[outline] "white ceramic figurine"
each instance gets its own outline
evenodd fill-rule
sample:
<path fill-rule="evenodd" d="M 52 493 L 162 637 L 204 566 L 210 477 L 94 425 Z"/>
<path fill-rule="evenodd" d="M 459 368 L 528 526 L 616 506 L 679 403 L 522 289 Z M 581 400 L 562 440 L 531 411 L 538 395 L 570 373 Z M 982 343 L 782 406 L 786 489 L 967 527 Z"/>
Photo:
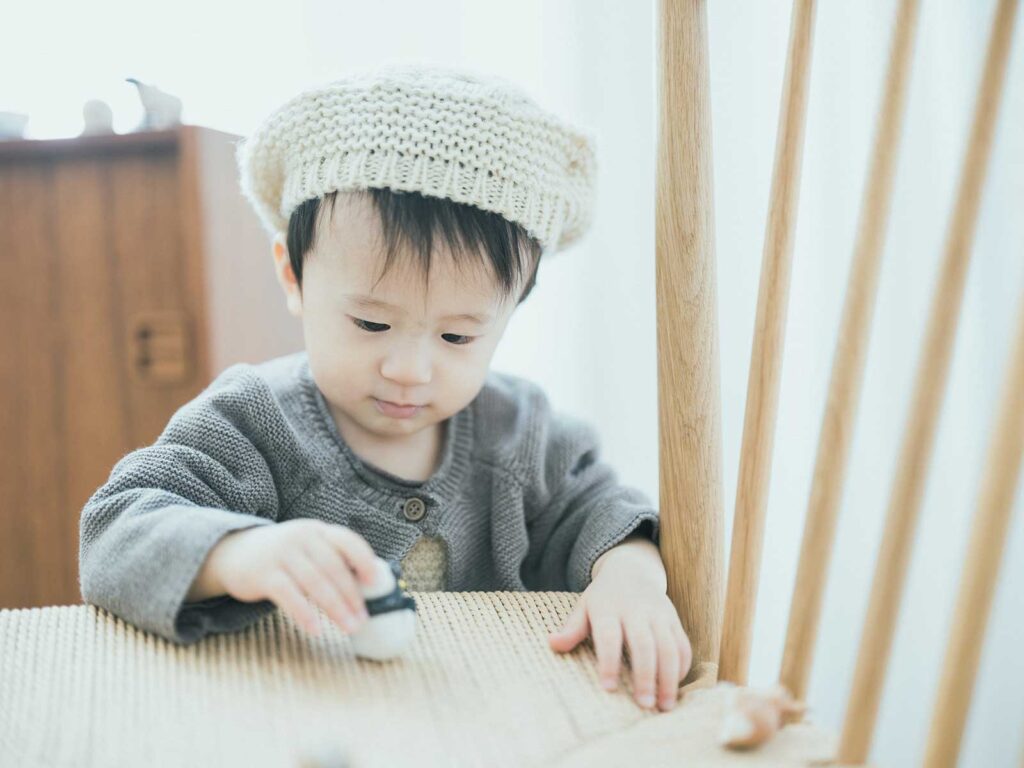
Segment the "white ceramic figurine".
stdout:
<path fill-rule="evenodd" d="M 85 136 L 113 134 L 113 117 L 112 110 L 106 102 L 96 99 L 86 101 L 83 107 L 83 119 L 84 125 L 80 135 Z"/>
<path fill-rule="evenodd" d="M 181 124 L 182 102 L 177 96 L 167 93 L 152 85 L 141 82 L 134 78 L 126 78 L 126 81 L 136 86 L 144 111 L 143 119 L 136 130 L 140 131 L 169 129 Z"/>

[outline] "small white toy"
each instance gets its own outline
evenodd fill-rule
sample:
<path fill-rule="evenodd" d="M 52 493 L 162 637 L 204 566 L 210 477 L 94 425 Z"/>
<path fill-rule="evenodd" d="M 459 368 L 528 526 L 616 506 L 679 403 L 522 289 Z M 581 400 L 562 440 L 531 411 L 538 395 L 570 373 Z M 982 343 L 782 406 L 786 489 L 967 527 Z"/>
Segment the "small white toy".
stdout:
<path fill-rule="evenodd" d="M 416 634 L 416 601 L 405 591 L 406 583 L 401 577 L 400 563 L 377 558 L 377 570 L 373 584 L 361 587 L 366 603 L 366 608 L 370 617 L 359 630 L 350 636 L 355 652 L 359 657 L 381 661 L 400 655 L 410 644 Z"/>

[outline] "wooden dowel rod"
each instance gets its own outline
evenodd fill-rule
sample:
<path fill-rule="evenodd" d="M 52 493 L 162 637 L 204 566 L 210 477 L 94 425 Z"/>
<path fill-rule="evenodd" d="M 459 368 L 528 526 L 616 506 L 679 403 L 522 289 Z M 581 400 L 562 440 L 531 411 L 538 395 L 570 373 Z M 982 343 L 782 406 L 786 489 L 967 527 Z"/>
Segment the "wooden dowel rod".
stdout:
<path fill-rule="evenodd" d="M 896 18 L 885 91 L 877 128 L 869 178 L 862 197 L 858 233 L 837 342 L 809 500 L 779 680 L 798 699 L 804 699 L 813 658 L 830 559 L 860 393 L 886 229 L 889 217 L 892 185 L 903 116 L 920 0 L 902 0 Z"/>
<path fill-rule="evenodd" d="M 985 465 L 983 481 L 941 677 L 936 697 L 930 734 L 926 749 L 925 768 L 953 768 L 957 763 L 963 731 L 973 692 L 975 679 L 1010 522 L 1024 451 L 1024 296 L 1022 299 L 1016 345 L 1011 354 L 993 435 Z"/>
<path fill-rule="evenodd" d="M 971 134 L 961 174 L 958 196 L 946 242 L 942 269 L 931 309 L 923 352 L 916 376 L 911 411 L 905 432 L 874 577 L 838 753 L 839 763 L 862 764 L 868 756 L 889 657 L 912 543 L 952 351 L 983 183 L 1003 84 L 1017 0 L 1000 0 L 993 24 Z"/>
<path fill-rule="evenodd" d="M 689 682 L 700 676 L 716 680 L 721 619 L 722 565 L 724 557 L 718 322 L 717 317 L 707 25 L 705 0 L 659 0 L 659 119 L 656 203 L 656 269 L 660 475 L 661 550 L 668 578 L 668 593 L 689 636 L 694 653 Z"/>
<path fill-rule="evenodd" d="M 776 142 L 776 152 L 749 374 L 743 438 L 739 471 L 721 645 L 720 679 L 745 684 L 747 676 L 760 565 L 782 361 L 784 333 L 788 300 L 792 246 L 798 199 L 812 40 L 815 0 L 795 0 Z"/>

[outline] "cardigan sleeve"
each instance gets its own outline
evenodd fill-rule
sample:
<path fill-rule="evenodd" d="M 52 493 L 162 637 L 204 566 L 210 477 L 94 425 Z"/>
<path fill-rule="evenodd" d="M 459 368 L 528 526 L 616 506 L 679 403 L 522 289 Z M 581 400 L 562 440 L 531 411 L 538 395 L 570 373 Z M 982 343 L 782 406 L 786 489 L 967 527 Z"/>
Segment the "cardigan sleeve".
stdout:
<path fill-rule="evenodd" d="M 532 395 L 531 418 L 527 419 L 528 431 L 525 470 L 529 548 L 523 569 L 524 582 L 531 589 L 582 591 L 590 584 L 593 564 L 603 553 L 633 534 L 645 536 L 657 545 L 659 538 L 659 518 L 657 510 L 643 492 L 618 481 L 616 471 L 602 458 L 598 436 L 592 427 L 579 419 L 553 411 L 539 387 Z"/>
<path fill-rule="evenodd" d="M 268 600 L 248 604 L 224 595 L 189 604 L 184 600 L 212 548 L 228 533 L 278 521 L 294 457 L 283 440 L 289 433 L 267 385 L 247 366 L 234 366 L 219 377 L 206 391 L 176 412 L 155 444 L 128 453 L 115 465 L 109 477 L 82 508 L 80 519 L 79 579 L 83 600 L 108 610 L 136 626 L 180 644 L 190 644 L 210 634 L 243 629 L 276 607 Z"/>

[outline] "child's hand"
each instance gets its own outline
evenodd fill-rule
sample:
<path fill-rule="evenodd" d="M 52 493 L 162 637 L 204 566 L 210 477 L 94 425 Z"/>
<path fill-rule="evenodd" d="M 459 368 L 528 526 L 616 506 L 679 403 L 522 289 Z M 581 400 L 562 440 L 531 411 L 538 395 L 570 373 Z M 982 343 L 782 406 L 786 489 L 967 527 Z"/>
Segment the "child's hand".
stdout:
<path fill-rule="evenodd" d="M 210 554 L 209 560 L 219 582 L 227 593 L 239 600 L 249 602 L 269 599 L 312 635 L 319 634 L 318 616 L 305 599 L 306 595 L 346 632 L 356 631 L 367 619 L 365 604 L 356 576 L 365 585 L 373 582 L 375 570 L 375 554 L 363 537 L 346 527 L 311 519 L 296 519 L 273 525 L 258 526 L 229 534 L 222 539 Z"/>
<path fill-rule="evenodd" d="M 592 634 L 598 661 L 598 672 L 605 689 L 614 690 L 618 679 L 624 637 L 628 646 L 633 674 L 633 692 L 638 705 L 647 708 L 654 707 L 656 683 L 658 705 L 663 710 L 672 709 L 676 703 L 679 685 L 689 670 L 692 659 L 692 650 L 676 611 L 663 589 L 648 577 L 649 571 L 634 560 L 608 561 L 583 593 L 561 630 L 548 636 L 552 649 L 561 652 L 569 651 Z"/>

